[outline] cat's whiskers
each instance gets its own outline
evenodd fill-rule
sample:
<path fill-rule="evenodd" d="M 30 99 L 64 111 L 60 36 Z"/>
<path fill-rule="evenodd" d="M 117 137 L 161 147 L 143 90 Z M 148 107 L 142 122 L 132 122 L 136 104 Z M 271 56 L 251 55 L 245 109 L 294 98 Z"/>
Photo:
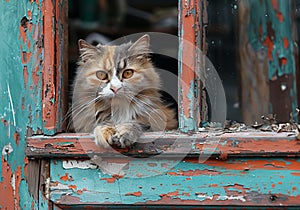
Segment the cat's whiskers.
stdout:
<path fill-rule="evenodd" d="M 80 113 L 84 108 L 86 108 L 87 107 L 94 102 L 100 98 L 101 97 L 97 97 L 92 99 L 91 100 L 86 102 L 87 103 L 81 104 L 77 107 L 73 108 L 72 112 L 79 110 Z"/>
<path fill-rule="evenodd" d="M 150 99 L 154 99 L 156 101 L 162 101 L 160 97 L 156 96 L 152 96 L 148 94 L 149 95 L 146 95 L 142 93 L 141 92 L 143 91 L 137 93 L 131 92 L 133 91 L 126 90 L 126 94 L 127 93 L 131 94 L 131 98 L 132 97 L 138 98 L 141 97 L 149 99 L 150 97 Z"/>
<path fill-rule="evenodd" d="M 90 101 L 91 100 L 95 98 L 94 96 L 87 96 L 83 97 L 80 97 L 80 100 L 84 100 L 82 99 Z M 72 103 L 72 107 L 74 108 L 75 106 L 75 108 L 81 106 L 85 104 L 81 104 L 83 103 L 76 101 L 78 100 L 75 100 L 78 105 L 76 106 L 73 105 L 76 103 Z M 72 110 L 67 111 L 70 112 L 72 112 Z"/>
<path fill-rule="evenodd" d="M 84 106 L 84 104 L 80 104 L 79 102 L 77 106 L 74 106 L 74 102 L 71 107 L 67 112 L 65 116 L 64 115 L 63 123 L 73 114 L 71 113 L 75 111 L 82 106 Z M 90 99 L 91 97 L 92 96 L 87 96 L 82 99 Z"/>
<path fill-rule="evenodd" d="M 147 116 L 155 122 L 157 126 L 158 126 L 162 125 L 151 115 L 155 114 L 160 122 L 165 122 L 165 121 L 160 115 L 162 114 L 158 112 L 156 107 L 153 106 L 152 103 L 148 103 L 138 98 L 134 97 L 132 97 L 128 96 L 131 101 L 135 103 L 138 108 L 147 114 Z"/>
<path fill-rule="evenodd" d="M 161 124 L 157 121 L 160 120 L 160 122 L 164 122 L 164 119 L 161 118 L 159 114 L 161 114 L 157 112 L 155 108 L 149 105 L 148 105 L 149 107 L 146 106 L 146 110 L 145 108 L 144 110 L 145 106 L 142 106 L 144 105 L 139 103 L 143 101 L 136 101 L 135 99 L 136 105 L 140 107 L 140 109 L 144 109 L 142 110 L 146 113 L 150 120 L 151 118 L 154 123 L 155 121 L 155 124 L 159 127 Z M 152 116 L 153 114 L 157 116 L 156 120 L 153 116 Z M 149 110 L 147 109 L 152 108 L 154 109 Z"/>
<path fill-rule="evenodd" d="M 99 96 L 95 98 L 83 104 L 82 104 L 78 107 L 74 109 L 72 109 L 72 113 L 78 112 L 76 114 L 72 116 L 72 119 L 77 119 L 75 118 L 79 116 L 78 115 L 91 105 L 93 103 L 99 99 L 101 97 Z"/>
<path fill-rule="evenodd" d="M 148 98 L 152 98 L 150 97 L 149 97 L 146 95 L 139 94 L 135 96 L 129 95 L 126 96 L 130 97 L 128 99 L 135 102 L 140 102 L 147 106 L 150 106 L 148 107 L 154 109 L 150 111 L 154 111 L 156 110 L 154 106 L 151 104 L 153 104 L 152 101 L 147 102 L 143 100 L 142 99 L 137 97 L 138 96 L 144 96 Z M 141 108 L 146 108 L 142 105 L 140 105 Z M 157 99 L 157 97 L 152 97 L 153 99 Z M 159 116 L 161 114 L 157 112 L 156 112 Z"/>

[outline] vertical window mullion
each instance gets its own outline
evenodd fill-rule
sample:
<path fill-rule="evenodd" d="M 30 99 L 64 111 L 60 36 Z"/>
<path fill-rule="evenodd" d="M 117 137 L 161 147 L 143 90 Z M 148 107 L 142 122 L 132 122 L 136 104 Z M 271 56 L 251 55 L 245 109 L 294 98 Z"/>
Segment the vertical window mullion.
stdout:
<path fill-rule="evenodd" d="M 179 49 L 179 73 L 178 71 L 179 78 L 178 87 L 179 107 L 179 128 L 183 133 L 197 131 L 202 119 L 207 119 L 207 113 L 201 113 L 205 116 L 200 116 L 201 110 L 201 104 L 202 88 L 203 82 L 201 82 L 201 75 L 204 75 L 201 71 L 205 65 L 204 63 L 205 59 L 205 53 L 201 53 L 204 49 L 206 52 L 205 39 L 205 30 L 206 24 L 203 24 L 207 21 L 206 10 L 206 0 L 195 0 L 189 1 L 179 0 L 179 36 L 180 40 Z"/>

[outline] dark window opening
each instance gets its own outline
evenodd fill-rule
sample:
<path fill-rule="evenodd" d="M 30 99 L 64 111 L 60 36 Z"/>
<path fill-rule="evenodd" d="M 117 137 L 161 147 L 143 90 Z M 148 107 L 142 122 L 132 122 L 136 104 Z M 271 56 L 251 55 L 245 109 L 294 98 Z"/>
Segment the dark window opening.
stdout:
<path fill-rule="evenodd" d="M 239 99 L 238 94 L 238 82 L 237 55 L 238 51 L 237 44 L 237 37 L 236 35 L 237 31 L 236 22 L 238 17 L 238 13 L 237 9 L 238 3 L 236 0 L 223 0 L 225 1 L 210 0 L 208 6 L 208 18 L 209 22 L 208 29 L 207 41 L 208 45 L 208 52 L 207 56 L 212 62 L 222 81 L 225 92 L 227 104 L 227 119 L 241 122 L 243 120 L 241 116 L 240 109 Z"/>

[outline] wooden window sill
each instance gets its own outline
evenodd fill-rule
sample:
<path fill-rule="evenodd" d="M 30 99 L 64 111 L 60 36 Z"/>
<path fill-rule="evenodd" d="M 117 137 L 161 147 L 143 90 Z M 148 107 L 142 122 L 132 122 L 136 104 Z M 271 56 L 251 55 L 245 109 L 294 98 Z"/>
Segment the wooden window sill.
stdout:
<path fill-rule="evenodd" d="M 293 133 L 254 132 L 221 133 L 203 132 L 191 135 L 172 132 L 170 133 L 146 133 L 142 140 L 148 141 L 156 139 L 154 143 L 138 144 L 134 149 L 112 150 L 102 149 L 96 146 L 90 134 L 65 133 L 52 136 L 33 136 L 27 139 L 26 153 L 29 158 L 45 158 L 47 167 L 42 168 L 44 180 L 39 183 L 46 183 L 45 197 L 61 208 L 91 208 L 98 209 L 103 207 L 108 208 L 117 206 L 121 209 L 131 205 L 138 207 L 158 208 L 163 205 L 167 208 L 174 207 L 188 209 L 200 205 L 204 208 L 227 206 L 256 208 L 261 207 L 298 206 L 299 202 L 298 183 L 297 179 L 299 172 L 300 142 Z M 142 158 L 128 159 L 121 157 L 119 151 L 124 155 L 142 157 L 164 153 L 167 154 L 158 160 Z M 96 168 L 94 162 L 89 160 L 99 153 L 101 164 Z M 120 173 L 113 174 L 107 173 L 107 169 L 114 169 L 122 164 Z M 205 161 L 199 163 L 199 156 L 210 158 Z M 182 148 L 190 148 L 186 154 L 182 154 Z M 175 157 L 173 162 L 163 157 Z"/>
<path fill-rule="evenodd" d="M 144 157 L 151 155 L 157 155 L 164 152 L 165 156 L 177 156 L 185 153 L 187 157 L 193 157 L 209 155 L 215 158 L 226 159 L 230 157 L 300 157 L 300 141 L 296 139 L 295 135 L 290 132 L 282 132 L 284 133 L 252 131 L 252 132 L 220 133 L 218 134 L 210 132 L 201 132 L 196 134 L 190 135 L 174 132 L 163 133 L 157 132 L 146 133 L 142 139 L 149 143 L 138 143 L 134 148 L 128 149 L 107 150 L 96 146 L 91 135 L 82 133 L 64 133 L 53 136 L 48 136 L 40 135 L 27 138 L 27 142 L 26 153 L 28 157 L 37 158 L 51 157 L 55 158 L 72 157 L 87 157 L 94 154 L 101 154 L 101 156 L 113 157 L 120 153 L 130 156 Z"/>

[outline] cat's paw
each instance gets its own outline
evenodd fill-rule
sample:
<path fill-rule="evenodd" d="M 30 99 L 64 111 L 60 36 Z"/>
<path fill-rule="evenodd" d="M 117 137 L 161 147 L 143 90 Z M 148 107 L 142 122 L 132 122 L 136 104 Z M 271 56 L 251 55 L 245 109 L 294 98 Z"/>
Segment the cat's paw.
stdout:
<path fill-rule="evenodd" d="M 111 126 L 103 125 L 99 125 L 101 126 L 97 126 L 94 130 L 95 142 L 98 146 L 106 148 L 109 148 L 113 143 L 113 137 L 116 133 L 116 131 L 115 127 Z"/>
<path fill-rule="evenodd" d="M 135 126 L 131 124 L 122 124 L 124 125 L 120 125 L 116 126 L 116 132 L 112 137 L 112 143 L 117 146 L 123 148 L 127 148 L 131 146 L 136 142 L 137 142 L 141 135 L 141 130 Z"/>

